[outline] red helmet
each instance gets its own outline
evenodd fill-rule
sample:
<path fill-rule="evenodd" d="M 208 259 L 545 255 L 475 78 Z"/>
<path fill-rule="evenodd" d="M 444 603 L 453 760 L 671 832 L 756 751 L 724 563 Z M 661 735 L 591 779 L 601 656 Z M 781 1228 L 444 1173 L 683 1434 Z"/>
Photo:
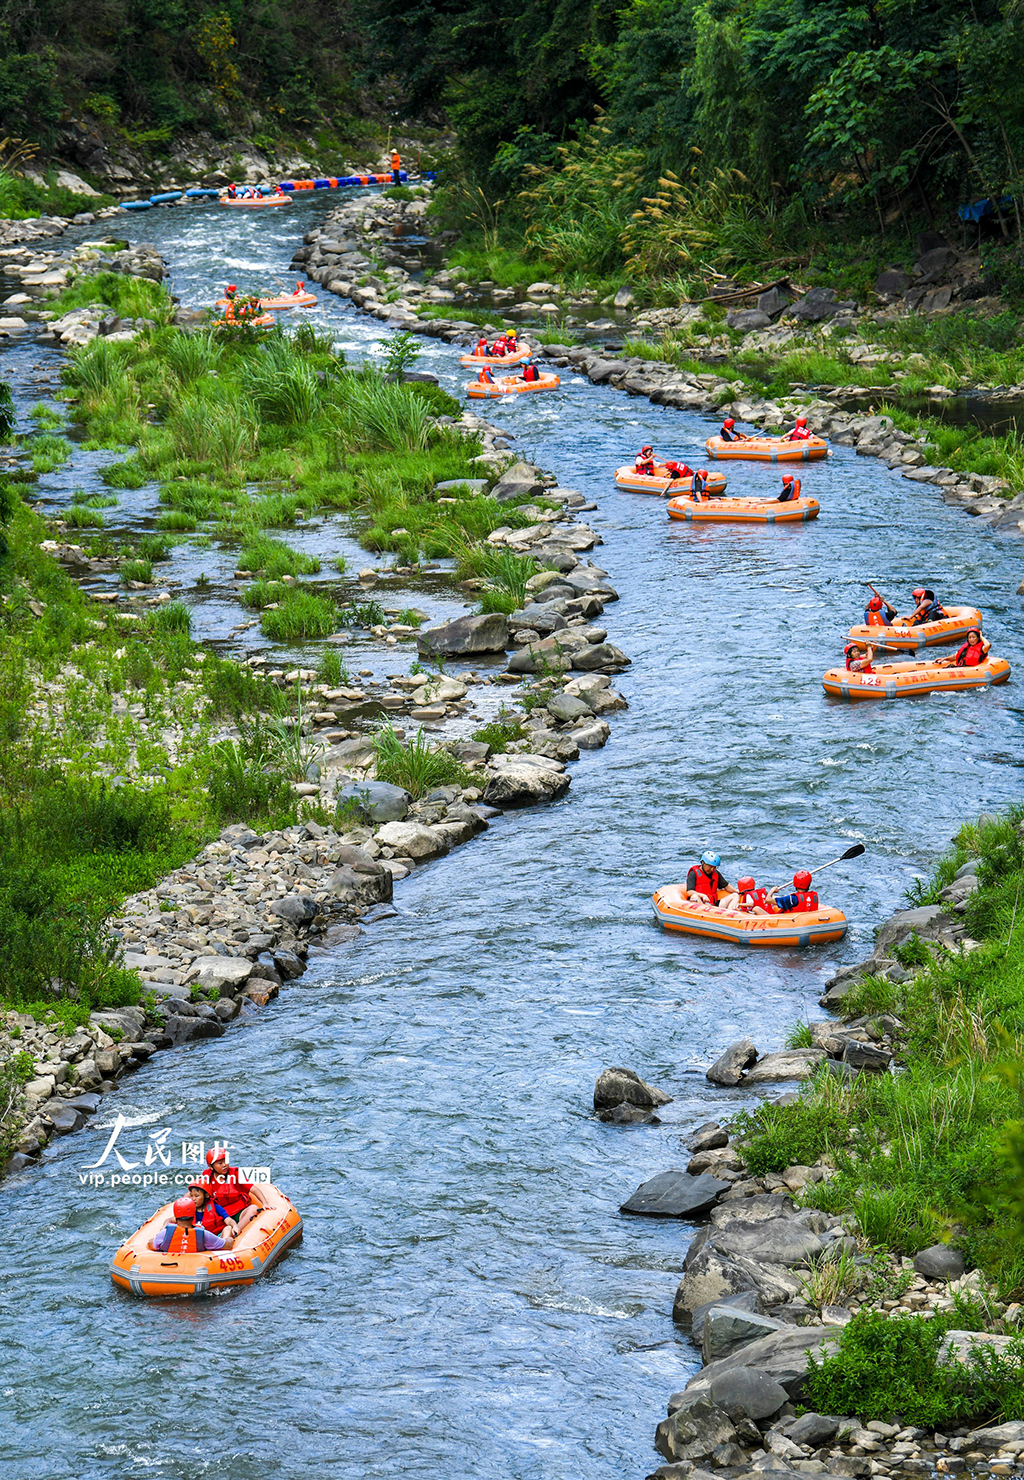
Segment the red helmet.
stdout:
<path fill-rule="evenodd" d="M 706 479 L 709 475 L 707 469 L 703 468 L 697 470 L 696 476 L 700 478 Z"/>
<path fill-rule="evenodd" d="M 651 454 L 653 451 L 653 447 L 649 445 L 644 445 L 641 449 L 642 456 L 643 455 Z"/>
<path fill-rule="evenodd" d="M 228 1152 L 226 1147 L 215 1147 L 206 1153 L 206 1165 L 211 1168 L 219 1161 L 228 1161 Z"/>
<path fill-rule="evenodd" d="M 735 422 L 733 418 L 729 418 L 724 421 L 723 425 L 727 429 L 731 429 L 735 426 Z"/>
<path fill-rule="evenodd" d="M 877 596 L 873 596 L 868 603 L 868 610 L 877 611 L 882 609 L 883 603 L 881 598 Z"/>
<path fill-rule="evenodd" d="M 195 1221 L 196 1206 L 192 1199 L 187 1197 L 177 1198 L 172 1207 L 173 1214 L 176 1219 L 186 1219 L 191 1221 Z"/>
<path fill-rule="evenodd" d="M 793 479 L 793 475 L 785 474 L 787 475 L 783 475 L 782 480 L 783 484 L 790 484 L 794 481 Z"/>
<path fill-rule="evenodd" d="M 755 882 L 754 878 L 749 876 L 738 879 L 737 884 L 737 889 L 742 892 L 746 892 L 753 891 L 755 887 Z"/>
<path fill-rule="evenodd" d="M 801 870 L 796 872 L 793 877 L 793 884 L 796 889 L 800 891 L 805 891 L 809 889 L 812 882 L 812 876 L 810 872 L 805 870 Z"/>
<path fill-rule="evenodd" d="M 920 601 L 923 597 L 925 593 L 925 588 L 916 587 L 912 591 L 912 595 L 915 600 Z"/>
<path fill-rule="evenodd" d="M 801 416 L 796 419 L 796 426 L 806 426 L 806 417 Z"/>

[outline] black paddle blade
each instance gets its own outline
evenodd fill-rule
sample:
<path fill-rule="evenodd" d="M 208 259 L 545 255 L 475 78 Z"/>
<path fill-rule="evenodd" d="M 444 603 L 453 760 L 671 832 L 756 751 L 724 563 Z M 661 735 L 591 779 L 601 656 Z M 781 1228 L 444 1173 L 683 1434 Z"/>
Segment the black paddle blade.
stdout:
<path fill-rule="evenodd" d="M 865 844 L 859 843 L 854 845 L 841 856 L 843 860 L 848 860 L 862 855 L 866 850 Z"/>

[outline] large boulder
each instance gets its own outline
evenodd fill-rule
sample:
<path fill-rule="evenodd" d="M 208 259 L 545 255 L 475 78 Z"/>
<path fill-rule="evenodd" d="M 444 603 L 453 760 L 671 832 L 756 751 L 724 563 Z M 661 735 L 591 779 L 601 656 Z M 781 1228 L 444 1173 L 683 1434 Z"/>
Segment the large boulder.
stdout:
<path fill-rule="evenodd" d="M 587 672 L 591 671 L 612 672 L 619 671 L 633 662 L 616 645 L 606 642 L 601 642 L 578 647 L 571 654 L 571 665 L 574 670 Z"/>
<path fill-rule="evenodd" d="M 817 1447 L 830 1443 L 835 1437 L 839 1428 L 839 1419 L 830 1415 L 823 1415 L 813 1412 L 807 1412 L 802 1416 L 787 1430 L 786 1437 L 796 1444 Z"/>
<path fill-rule="evenodd" d="M 419 823 L 395 821 L 386 824 L 377 832 L 377 841 L 383 846 L 391 848 L 396 854 L 418 860 L 434 857 L 447 851 L 444 842 L 431 828 Z"/>
<path fill-rule="evenodd" d="M 472 654 L 505 651 L 509 639 L 507 618 L 501 613 L 489 613 L 480 615 L 467 615 L 435 628 L 420 632 L 417 640 L 419 652 L 425 654 Z"/>
<path fill-rule="evenodd" d="M 642 1184 L 619 1209 L 624 1213 L 650 1217 L 695 1219 L 712 1207 L 719 1196 L 730 1188 L 730 1184 L 706 1174 L 694 1177 L 682 1171 L 673 1170 L 657 1174 Z"/>
<path fill-rule="evenodd" d="M 711 1385 L 710 1396 L 713 1403 L 727 1413 L 736 1423 L 745 1418 L 758 1423 L 776 1414 L 788 1401 L 788 1394 L 785 1388 L 764 1372 L 746 1367 L 741 1366 L 721 1373 Z"/>
<path fill-rule="evenodd" d="M 751 1342 L 782 1329 L 784 1324 L 767 1316 L 725 1305 L 718 1305 L 711 1308 L 704 1319 L 701 1345 L 703 1362 L 707 1364 L 726 1356 Z"/>
<path fill-rule="evenodd" d="M 915 1271 L 926 1279 L 946 1281 L 960 1278 L 965 1272 L 965 1261 L 959 1252 L 945 1244 L 938 1244 L 920 1251 L 913 1260 Z"/>
<path fill-rule="evenodd" d="M 876 279 L 874 286 L 874 290 L 877 295 L 884 297 L 894 297 L 902 295 L 911 284 L 911 276 L 901 269 L 887 269 L 880 273 Z"/>
<path fill-rule="evenodd" d="M 671 1102 L 671 1097 L 640 1079 L 634 1071 L 618 1067 L 602 1070 L 595 1084 L 593 1100 L 595 1110 L 611 1108 L 625 1103 L 645 1109 L 657 1108 Z"/>
<path fill-rule="evenodd" d="M 706 1072 L 706 1077 L 710 1082 L 729 1087 L 737 1085 L 743 1077 L 744 1071 L 757 1060 L 759 1051 L 753 1041 L 748 1038 L 732 1044 Z"/>
<path fill-rule="evenodd" d="M 675 1295 L 672 1314 L 674 1320 L 685 1327 L 691 1325 L 694 1312 L 721 1302 L 725 1297 L 743 1292 L 757 1290 L 757 1285 L 749 1272 L 734 1261 L 721 1254 L 713 1245 L 706 1244 L 694 1253 L 688 1254 L 683 1275 Z"/>
<path fill-rule="evenodd" d="M 311 896 L 303 894 L 288 894 L 269 903 L 268 908 L 271 913 L 284 920 L 295 928 L 308 924 L 314 919 L 317 913 L 317 903 Z"/>
<path fill-rule="evenodd" d="M 914 933 L 922 939 L 934 939 L 952 929 L 955 921 L 940 905 L 926 905 L 898 912 L 883 923 L 877 932 L 873 958 L 882 958 L 894 946 L 902 945 Z"/>
<path fill-rule="evenodd" d="M 773 320 L 779 316 L 792 301 L 792 297 L 777 286 L 773 286 L 760 294 L 757 300 L 757 309 Z"/>
<path fill-rule="evenodd" d="M 1000 1449 L 1009 1444 L 1024 1442 L 1024 1421 L 1008 1422 L 995 1426 L 975 1430 L 970 1434 L 971 1448 L 985 1448 Z"/>
<path fill-rule="evenodd" d="M 527 764 L 528 757 L 516 757 L 517 763 L 506 765 L 492 774 L 486 785 L 483 800 L 487 805 L 502 807 L 520 807 L 555 800 L 568 790 L 571 779 L 568 774 Z"/>
<path fill-rule="evenodd" d="M 655 1444 L 658 1452 L 670 1461 L 690 1460 L 698 1461 L 709 1457 L 719 1445 L 732 1442 L 736 1439 L 735 1425 L 724 1410 L 716 1405 L 708 1396 L 681 1408 L 660 1423 L 656 1431 Z"/>
<path fill-rule="evenodd" d="M 793 1218 L 780 1217 L 769 1220 L 750 1222 L 735 1222 L 714 1231 L 714 1245 L 720 1252 L 733 1259 L 748 1259 L 757 1263 L 794 1267 L 820 1255 L 823 1249 L 821 1239 L 802 1223 Z"/>
<path fill-rule="evenodd" d="M 771 323 L 771 318 L 768 313 L 764 312 L 758 308 L 730 311 L 725 318 L 727 327 L 746 332 L 768 328 Z"/>
<path fill-rule="evenodd" d="M 524 497 L 532 497 L 543 493 L 544 487 L 542 476 L 537 468 L 522 461 L 518 461 L 504 471 L 492 490 L 490 496 L 499 502 L 505 502 Z"/>
<path fill-rule="evenodd" d="M 254 963 L 243 957 L 231 957 L 210 956 L 197 958 L 188 974 L 197 976 L 200 989 L 207 991 L 225 991 L 233 993 L 239 990 L 251 977 Z"/>
<path fill-rule="evenodd" d="M 346 785 L 337 792 L 337 811 L 339 819 L 347 820 L 354 817 L 373 823 L 383 823 L 403 820 L 407 815 L 411 801 L 411 795 L 401 787 L 380 781 L 366 781 Z"/>
<path fill-rule="evenodd" d="M 791 305 L 787 311 L 787 316 L 809 323 L 820 322 L 835 315 L 840 305 L 836 303 L 836 295 L 833 289 L 817 287 L 811 289 L 805 296 Z"/>
<path fill-rule="evenodd" d="M 710 1393 L 712 1385 L 721 1374 L 743 1367 L 764 1373 L 782 1386 L 792 1398 L 798 1398 L 806 1381 L 808 1353 L 818 1354 L 820 1348 L 832 1353 L 838 1344 L 840 1333 L 838 1328 L 815 1327 L 788 1327 L 750 1343 L 738 1351 L 707 1366 L 687 1384 L 687 1392 Z"/>
<path fill-rule="evenodd" d="M 696 1307 L 691 1313 L 690 1330 L 694 1344 L 701 1345 L 703 1341 L 704 1323 L 709 1313 L 714 1310 L 728 1309 L 763 1314 L 759 1292 L 755 1290 L 743 1290 Z"/>
<path fill-rule="evenodd" d="M 335 897 L 344 902 L 366 904 L 382 903 L 391 900 L 393 893 L 393 873 L 358 847 L 343 845 L 336 850 L 338 867 L 329 882 L 328 887 Z"/>
<path fill-rule="evenodd" d="M 805 1080 L 812 1077 L 817 1067 L 827 1056 L 821 1048 L 807 1048 L 782 1051 L 764 1056 L 745 1074 L 744 1083 L 749 1085 L 794 1080 Z"/>

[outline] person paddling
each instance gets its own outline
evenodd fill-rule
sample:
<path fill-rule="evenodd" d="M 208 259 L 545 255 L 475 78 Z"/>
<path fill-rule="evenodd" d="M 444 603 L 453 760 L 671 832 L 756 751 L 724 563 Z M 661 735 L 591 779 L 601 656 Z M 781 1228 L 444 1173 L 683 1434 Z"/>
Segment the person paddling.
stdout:
<path fill-rule="evenodd" d="M 807 419 L 802 416 L 797 418 L 793 429 L 785 435 L 784 440 L 796 441 L 799 440 L 808 440 L 811 434 L 807 428 Z"/>
<path fill-rule="evenodd" d="M 817 893 L 811 889 L 812 875 L 808 870 L 799 870 L 794 874 L 792 889 L 784 894 L 779 890 L 768 891 L 780 913 L 792 913 L 817 910 L 819 906 Z"/>
<path fill-rule="evenodd" d="M 724 420 L 720 434 L 721 439 L 727 442 L 731 442 L 743 440 L 749 440 L 748 435 L 735 431 L 735 420 L 731 417 Z"/>
<path fill-rule="evenodd" d="M 891 626 L 895 620 L 897 615 L 897 609 L 882 596 L 869 582 L 868 587 L 873 593 L 864 610 L 864 623 L 869 626 Z"/>
<path fill-rule="evenodd" d="M 874 672 L 872 664 L 876 651 L 870 645 L 862 642 L 851 642 L 845 646 L 846 667 L 848 671 L 869 674 Z"/>
<path fill-rule="evenodd" d="M 538 368 L 532 359 L 528 359 L 523 365 L 521 374 L 524 381 L 529 382 L 535 382 L 539 380 L 540 376 Z"/>
<path fill-rule="evenodd" d="M 908 619 L 911 625 L 920 625 L 930 622 L 944 619 L 949 615 L 936 599 L 934 591 L 928 588 L 917 587 L 913 589 L 912 596 L 917 604 L 914 611 Z"/>
<path fill-rule="evenodd" d="M 681 892 L 684 898 L 692 898 L 717 906 L 721 895 L 731 888 L 718 870 L 722 856 L 713 850 L 705 850 L 698 863 L 691 867 L 687 874 L 685 890 Z"/>
<path fill-rule="evenodd" d="M 787 474 L 782 477 L 782 491 L 777 497 L 776 501 L 785 503 L 799 499 L 801 495 L 801 481 L 791 475 Z"/>
<path fill-rule="evenodd" d="M 192 1198 L 187 1196 L 176 1199 L 172 1207 L 174 1222 L 166 1224 L 162 1232 L 151 1239 L 148 1246 L 155 1251 L 169 1254 L 198 1253 L 222 1249 L 229 1246 L 228 1241 L 196 1224 L 196 1206 Z"/>

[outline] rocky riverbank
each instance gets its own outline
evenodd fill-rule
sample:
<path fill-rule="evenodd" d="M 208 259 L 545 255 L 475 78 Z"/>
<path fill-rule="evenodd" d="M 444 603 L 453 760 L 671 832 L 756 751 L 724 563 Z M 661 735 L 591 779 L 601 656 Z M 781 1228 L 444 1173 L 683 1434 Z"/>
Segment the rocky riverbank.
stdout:
<path fill-rule="evenodd" d="M 1020 1360 L 1024 1312 L 946 1241 L 923 1248 L 912 1258 L 885 1252 L 870 1240 L 853 1212 L 834 1213 L 829 1188 L 840 1164 L 833 1152 L 755 1175 L 750 1167 L 758 1126 L 741 1117 L 727 1126 L 713 1120 L 690 1131 L 686 1169 L 666 1171 L 645 1182 L 622 1204 L 622 1214 L 702 1222 L 687 1251 L 671 1314 L 701 1352 L 702 1369 L 670 1402 L 654 1442 L 667 1463 L 653 1472 L 657 1480 L 698 1480 L 707 1471 L 736 1479 L 774 1472 L 844 1476 L 943 1473 L 1017 1474 L 1024 1454 L 1024 1423 L 922 1425 L 900 1422 L 898 1409 L 849 1415 L 814 1411 L 808 1358 L 819 1364 L 841 1348 L 841 1334 L 855 1318 L 874 1311 L 879 1318 L 941 1320 L 938 1369 L 988 1360 Z M 879 982 L 912 987 L 926 964 L 963 961 L 981 948 L 964 921 L 978 892 L 982 859 L 973 856 L 952 870 L 932 903 L 897 912 L 880 927 L 870 957 L 835 974 L 820 1002 L 839 1016 L 802 1026 L 803 1046 L 762 1053 L 749 1038 L 727 1046 L 706 1072 L 709 1085 L 736 1089 L 816 1079 L 818 1099 L 864 1079 L 902 1074 L 914 1026 L 890 1012 L 845 1010 L 843 1002 Z M 596 1082 L 593 1105 L 600 1120 L 617 1124 L 650 1124 L 670 1096 L 626 1069 L 609 1069 Z M 791 1090 L 766 1105 L 787 1109 L 804 1101 Z"/>

